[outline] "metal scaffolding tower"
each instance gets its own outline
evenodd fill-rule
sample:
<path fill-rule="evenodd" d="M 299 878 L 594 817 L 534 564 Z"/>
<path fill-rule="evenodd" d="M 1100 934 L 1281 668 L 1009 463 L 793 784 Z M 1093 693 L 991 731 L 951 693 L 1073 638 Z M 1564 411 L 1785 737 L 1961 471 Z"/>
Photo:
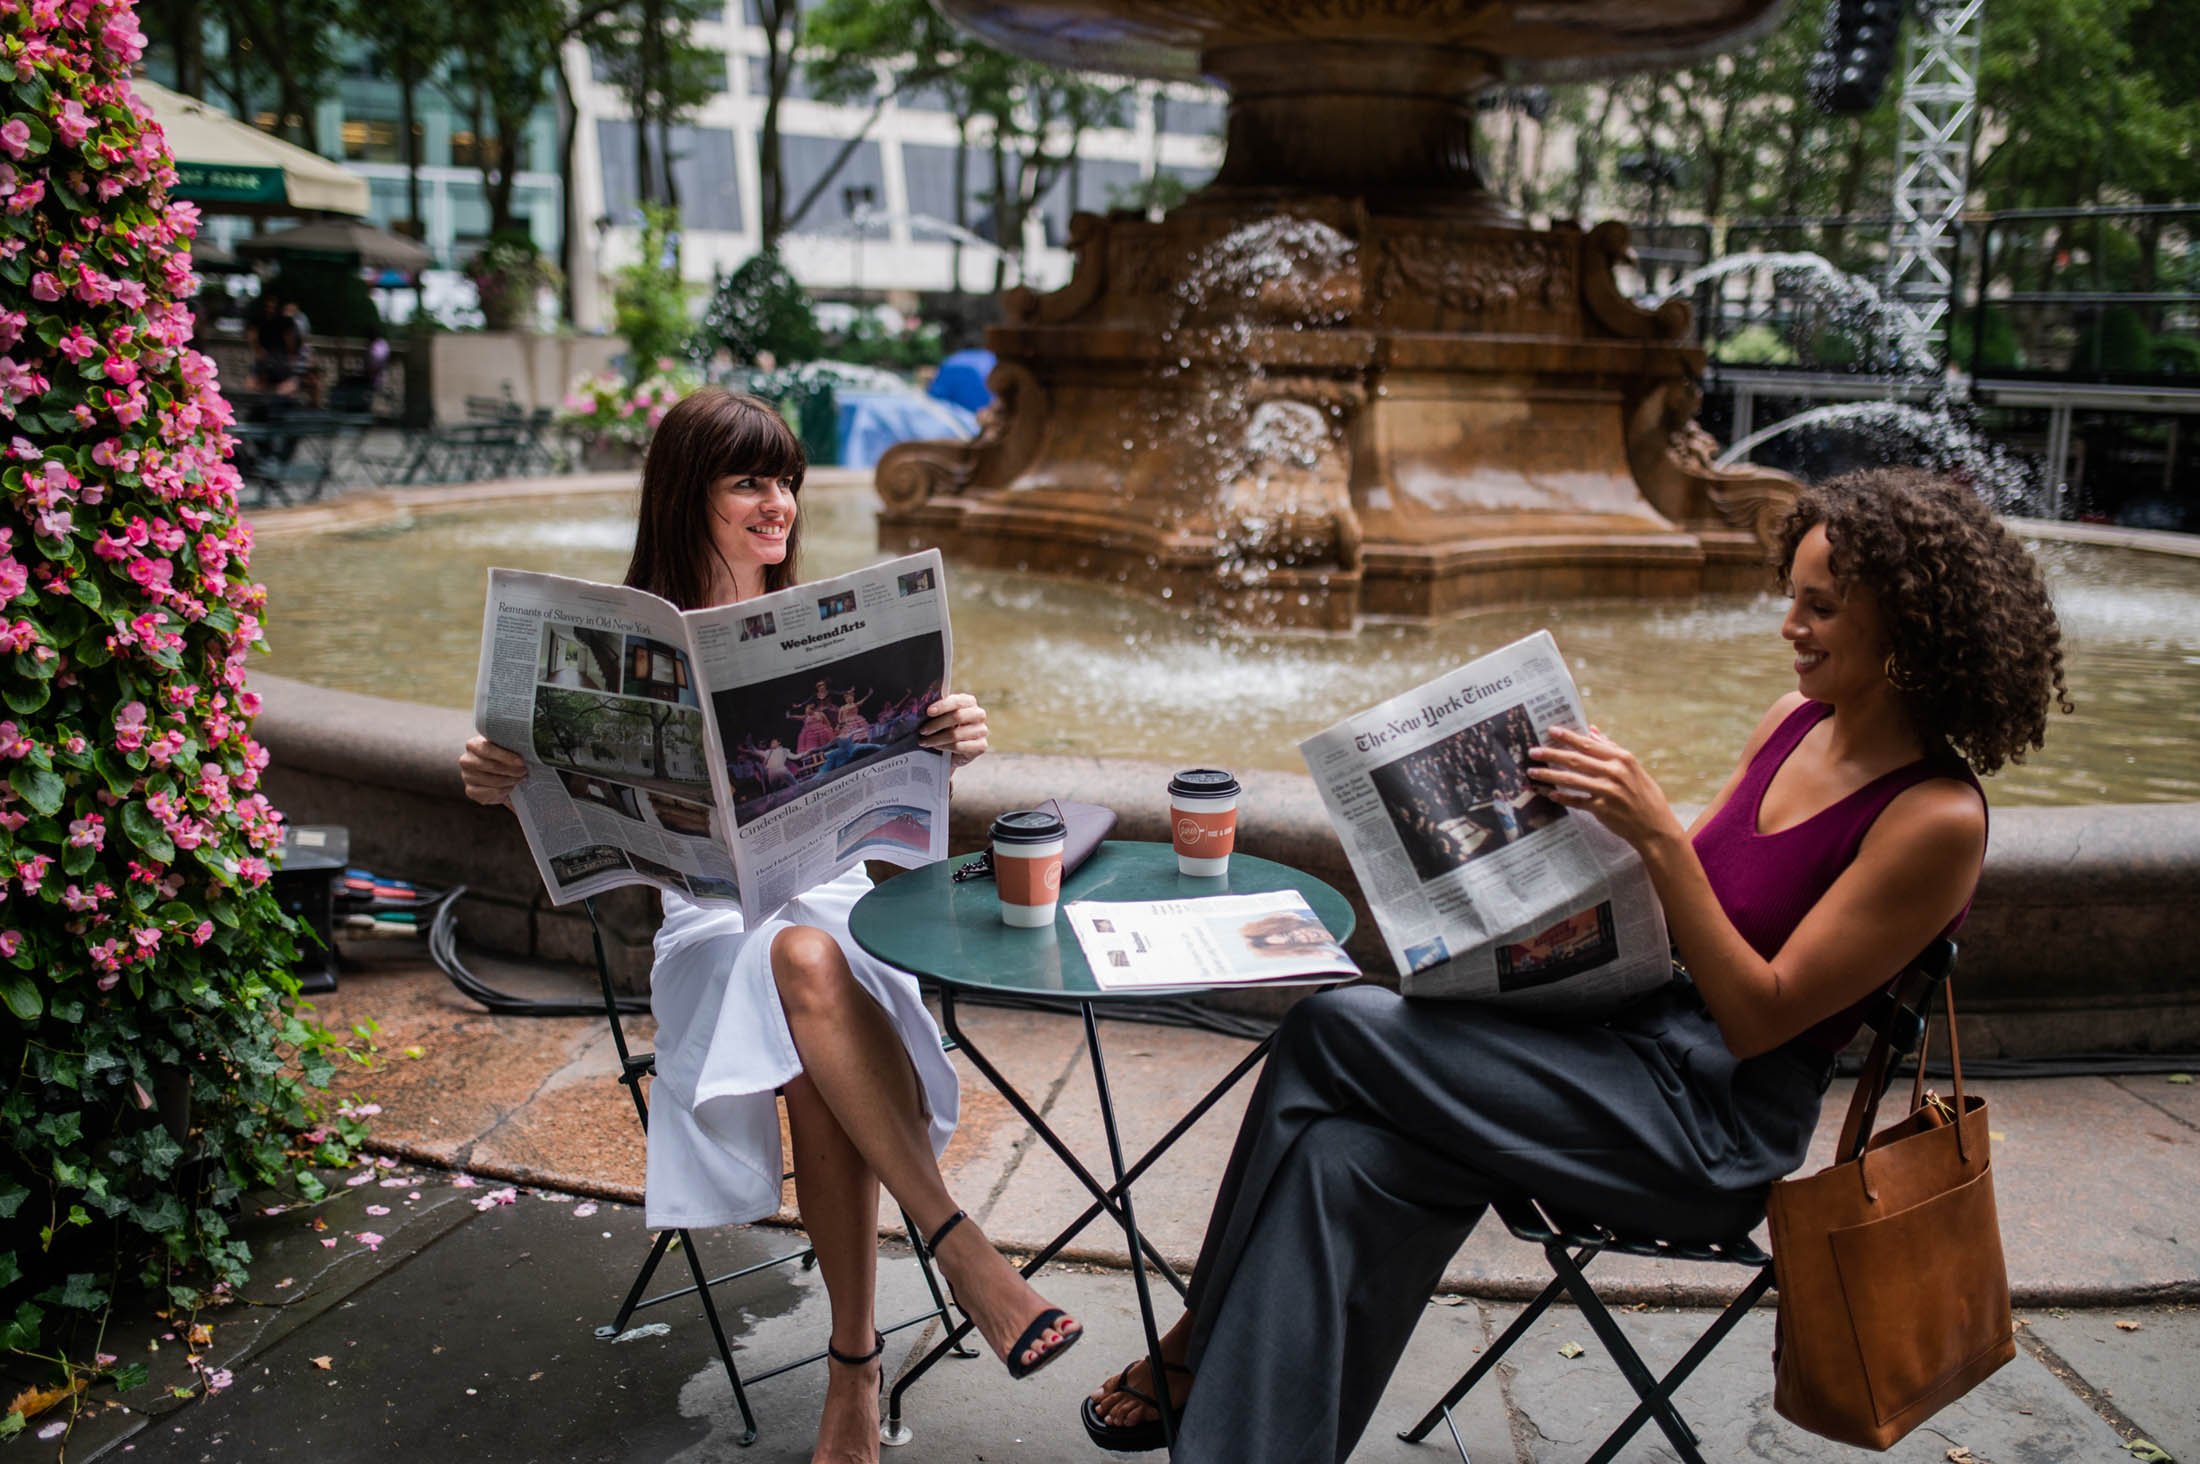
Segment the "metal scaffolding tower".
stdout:
<path fill-rule="evenodd" d="M 1905 28 L 1897 171 L 1893 201 L 1893 223 L 1884 295 L 1908 314 L 1917 340 L 1935 350 L 1941 348 L 1954 292 L 1958 245 L 1957 221 L 1967 201 L 1970 149 L 1977 108 L 1982 0 L 1919 0 L 1912 23 Z"/>

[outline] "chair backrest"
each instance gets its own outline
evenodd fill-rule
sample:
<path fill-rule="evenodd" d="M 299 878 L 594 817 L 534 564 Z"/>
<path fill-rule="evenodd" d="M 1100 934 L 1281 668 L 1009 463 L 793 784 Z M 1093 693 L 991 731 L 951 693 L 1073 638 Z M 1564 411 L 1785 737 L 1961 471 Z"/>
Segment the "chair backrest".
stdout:
<path fill-rule="evenodd" d="M 1836 1162 L 1853 1159 L 1870 1136 L 1871 1117 L 1903 1060 L 1919 1053 L 1933 1012 L 1954 970 L 1957 953 L 1956 942 L 1944 936 L 1937 938 L 1888 986 L 1865 1018 L 1877 1036 L 1857 1084 L 1870 1097 L 1853 1102 L 1836 1148 Z"/>
<path fill-rule="evenodd" d="M 497 421 L 520 415 L 521 411 L 516 402 L 508 396 L 467 395 L 464 400 L 465 413 L 470 420 Z"/>

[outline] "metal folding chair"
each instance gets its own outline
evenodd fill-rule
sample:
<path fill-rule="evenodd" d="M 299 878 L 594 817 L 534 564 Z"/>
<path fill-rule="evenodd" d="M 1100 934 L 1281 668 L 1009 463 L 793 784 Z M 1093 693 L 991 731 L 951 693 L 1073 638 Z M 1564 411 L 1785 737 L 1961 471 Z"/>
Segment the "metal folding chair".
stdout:
<path fill-rule="evenodd" d="M 744 1431 L 738 1442 L 746 1448 L 757 1438 L 757 1426 L 742 1373 L 735 1361 L 712 1296 L 712 1288 L 783 1265 L 797 1264 L 806 1270 L 815 1265 L 815 1253 L 808 1245 L 716 1276 L 708 1276 L 690 1231 L 684 1228 L 660 1231 L 611 1323 L 595 1328 L 595 1337 L 610 1341 L 624 1334 L 637 1311 L 692 1295 L 698 1298 L 742 1416 Z M 632 1052 L 623 1029 L 621 1015 L 634 1008 L 614 991 L 600 922 L 592 900 L 583 900 L 590 922 L 604 1008 L 619 1060 L 619 1082 L 629 1090 L 645 1137 L 648 1129 L 648 1101 L 642 1090 L 642 1079 L 655 1076 L 654 1052 Z M 920 1232 L 904 1210 L 903 1223 L 933 1306 L 878 1330 L 883 1336 L 936 1320 L 951 1332 L 955 1324 Z M 676 1240 L 686 1261 L 692 1283 L 653 1295 L 646 1294 L 657 1269 Z M 749 1376 L 747 1383 L 759 1383 L 824 1359 L 828 1353 L 822 1349 Z M 907 1442 L 905 1432 L 893 1442 Z"/>
<path fill-rule="evenodd" d="M 1464 1464 L 1472 1463 L 1451 1412 L 1562 1294 L 1568 1295 L 1640 1401 L 1589 1458 L 1588 1464 L 1608 1464 L 1647 1422 L 1656 1422 L 1683 1464 L 1704 1464 L 1700 1441 L 1673 1404 L 1678 1389 L 1773 1285 L 1772 1258 L 1744 1232 L 1710 1243 L 1679 1242 L 1567 1214 L 1530 1195 L 1512 1195 L 1493 1200 L 1492 1207 L 1513 1236 L 1542 1248 L 1555 1277 L 1430 1411 L 1398 1437 L 1417 1443 L 1443 1422 Z M 1743 1288 L 1667 1372 L 1655 1376 L 1583 1273 L 1596 1256 L 1609 1253 L 1661 1259 L 1733 1264 L 1752 1272 Z M 1884 1091 L 1901 1059 L 1917 1052 L 1934 1001 L 1953 970 L 1957 948 L 1951 940 L 1937 939 L 1891 986 L 1867 1021 L 1888 1038 L 1887 1057 L 1858 1078 Z"/>

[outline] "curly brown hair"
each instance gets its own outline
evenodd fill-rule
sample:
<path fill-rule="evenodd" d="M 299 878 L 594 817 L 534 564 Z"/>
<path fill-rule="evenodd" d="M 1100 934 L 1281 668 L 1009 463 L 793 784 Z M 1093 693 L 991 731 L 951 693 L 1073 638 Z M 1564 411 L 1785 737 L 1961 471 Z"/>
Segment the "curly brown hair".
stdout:
<path fill-rule="evenodd" d="M 2043 745 L 2049 710 L 2073 711 L 2065 686 L 2059 624 L 2036 563 L 1974 491 L 1914 467 L 1852 472 L 1804 490 L 1782 526 L 1778 563 L 1785 587 L 1799 543 L 1814 526 L 1826 529 L 1832 569 L 1844 585 L 1861 585 L 1874 596 L 1889 636 L 1890 678 L 1920 731 L 1955 748 L 1979 774 L 1987 774 Z"/>

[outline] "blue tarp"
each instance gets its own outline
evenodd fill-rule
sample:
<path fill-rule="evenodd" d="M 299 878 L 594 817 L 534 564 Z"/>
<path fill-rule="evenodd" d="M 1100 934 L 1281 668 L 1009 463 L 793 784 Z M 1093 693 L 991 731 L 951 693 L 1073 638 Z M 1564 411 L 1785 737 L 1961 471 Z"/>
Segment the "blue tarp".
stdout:
<path fill-rule="evenodd" d="M 863 469 L 874 466 L 885 450 L 898 442 L 915 439 L 968 439 L 978 432 L 974 414 L 952 403 L 917 395 L 855 392 L 843 390 L 838 394 L 839 465 Z"/>
<path fill-rule="evenodd" d="M 929 396 L 977 412 L 988 406 L 993 398 L 985 382 L 997 362 L 994 353 L 980 349 L 967 349 L 950 354 L 940 365 L 928 389 Z"/>

